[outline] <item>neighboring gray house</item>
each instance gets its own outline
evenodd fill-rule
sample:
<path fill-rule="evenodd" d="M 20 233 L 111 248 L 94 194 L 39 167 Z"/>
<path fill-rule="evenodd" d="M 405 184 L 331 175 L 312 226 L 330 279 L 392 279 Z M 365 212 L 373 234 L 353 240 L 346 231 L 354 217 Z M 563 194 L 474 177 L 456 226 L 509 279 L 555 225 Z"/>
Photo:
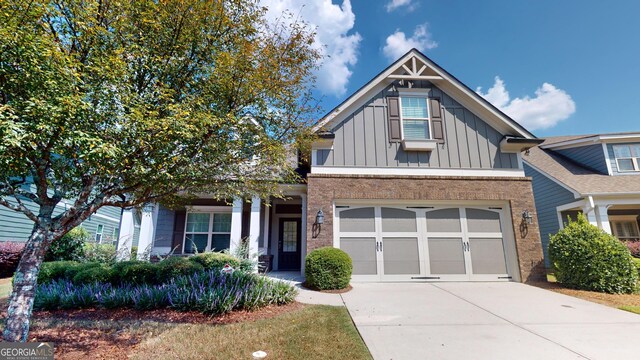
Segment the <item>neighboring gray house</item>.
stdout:
<path fill-rule="evenodd" d="M 622 240 L 635 241 L 640 239 L 640 132 L 553 137 L 523 155 L 525 174 L 533 178 L 533 187 L 543 245 L 546 252 L 550 234 L 554 234 L 561 229 L 569 216 L 575 217 L 578 212 L 584 213 L 591 223 Z"/>
<path fill-rule="evenodd" d="M 103 207 L 80 225 L 91 234 L 91 238 L 100 243 L 116 244 L 120 228 L 121 209 L 113 207 Z M 7 241 L 26 242 L 31 234 L 33 227 L 33 222 L 21 213 L 14 211 L 0 205 L 0 241 Z M 21 202 L 37 214 L 38 205 L 26 198 L 21 198 Z M 68 206 L 72 206 L 64 200 L 59 203 L 54 215 L 61 213 Z M 135 247 L 138 238 L 132 238 Z"/>
<path fill-rule="evenodd" d="M 252 252 L 272 257 L 273 270 L 304 271 L 304 259 L 308 252 L 323 246 L 342 248 L 353 258 L 353 281 L 518 281 L 539 280 L 544 277 L 544 265 L 530 179 L 524 173 L 521 151 L 542 142 L 529 132 L 423 54 L 413 48 L 318 121 L 314 128 L 319 137 L 313 144 L 305 180 L 298 184 L 283 184 L 280 189 L 285 198 L 260 199 L 250 195 L 221 201 L 204 194 L 182 209 L 169 209 L 159 205 L 146 206 L 142 212 L 139 252 L 149 246 L 155 254 L 190 254 L 197 251 L 233 249 L 246 240 Z M 125 239 L 133 232 L 129 219 L 133 213 L 125 212 L 120 238 Z"/>

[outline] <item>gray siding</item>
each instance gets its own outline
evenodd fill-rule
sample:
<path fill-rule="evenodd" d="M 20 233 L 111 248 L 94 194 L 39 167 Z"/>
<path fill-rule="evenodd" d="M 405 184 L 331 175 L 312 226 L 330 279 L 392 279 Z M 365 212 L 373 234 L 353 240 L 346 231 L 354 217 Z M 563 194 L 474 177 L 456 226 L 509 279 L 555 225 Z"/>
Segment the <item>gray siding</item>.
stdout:
<path fill-rule="evenodd" d="M 9 241 L 26 242 L 30 236 L 34 223 L 21 213 L 16 212 L 0 205 L 0 241 Z M 109 243 L 117 239 L 121 212 L 120 208 L 108 207 L 103 207 L 95 214 L 81 224 L 91 235 L 94 240 L 99 225 L 103 225 L 102 243 Z M 39 206 L 26 198 L 21 199 L 27 208 L 36 213 L 38 212 Z M 65 209 L 65 204 L 61 203 L 54 211 L 54 216 L 62 213 Z M 11 203 L 15 203 L 15 200 L 8 199 Z"/>
<path fill-rule="evenodd" d="M 640 175 L 640 173 L 638 172 L 619 172 L 613 149 L 613 144 L 606 144 L 607 148 L 607 154 L 609 158 L 612 170 L 612 173 L 614 176 L 619 175 L 636 175 L 636 176 Z M 626 144 L 614 144 L 617 145 L 628 145 Z M 636 144 L 638 143 L 633 143 Z"/>
<path fill-rule="evenodd" d="M 554 151 L 582 165 L 604 174 L 608 174 L 608 172 L 605 155 L 601 144 L 594 145 L 584 146 L 579 147 L 559 150 Z"/>
<path fill-rule="evenodd" d="M 174 227 L 175 211 L 160 205 L 158 213 L 158 218 L 156 226 L 156 230 L 154 242 L 154 247 L 171 247 L 173 238 Z"/>
<path fill-rule="evenodd" d="M 574 197 L 573 193 L 564 188 L 532 168 L 525 163 L 524 166 L 525 175 L 532 177 L 533 181 L 532 183 L 537 214 L 541 237 L 545 258 L 545 266 L 550 267 L 547 250 L 549 241 L 549 236 L 558 232 L 560 228 L 555 207 L 576 201 Z"/>
<path fill-rule="evenodd" d="M 333 149 L 318 150 L 317 166 L 380 167 L 422 167 L 443 168 L 512 169 L 518 167 L 516 154 L 503 154 L 499 149 L 499 142 L 504 136 L 432 84 L 425 82 L 416 82 L 415 88 L 419 87 L 430 88 L 428 96 L 439 97 L 444 108 L 443 115 L 445 142 L 431 152 L 407 152 L 403 150 L 401 143 L 389 143 L 386 96 L 397 94 L 391 92 L 389 87 L 374 96 L 365 104 L 332 129 L 335 134 Z"/>

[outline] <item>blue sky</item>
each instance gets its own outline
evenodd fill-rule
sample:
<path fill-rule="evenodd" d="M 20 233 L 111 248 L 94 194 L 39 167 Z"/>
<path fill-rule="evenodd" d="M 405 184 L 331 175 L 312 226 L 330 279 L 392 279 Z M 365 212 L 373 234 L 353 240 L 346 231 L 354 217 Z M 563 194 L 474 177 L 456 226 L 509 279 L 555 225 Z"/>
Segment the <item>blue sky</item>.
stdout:
<path fill-rule="evenodd" d="M 509 0 L 351 0 L 261 0 L 274 14 L 288 9 L 313 25 L 317 26 L 317 44 L 329 56 L 318 73 L 318 95 L 325 110 L 330 110 L 391 63 L 393 58 L 414 46 L 470 87 L 479 91 L 489 100 L 541 137 L 557 135 L 628 131 L 640 131 L 640 38 L 640 1 L 550 0 L 525 1 Z"/>

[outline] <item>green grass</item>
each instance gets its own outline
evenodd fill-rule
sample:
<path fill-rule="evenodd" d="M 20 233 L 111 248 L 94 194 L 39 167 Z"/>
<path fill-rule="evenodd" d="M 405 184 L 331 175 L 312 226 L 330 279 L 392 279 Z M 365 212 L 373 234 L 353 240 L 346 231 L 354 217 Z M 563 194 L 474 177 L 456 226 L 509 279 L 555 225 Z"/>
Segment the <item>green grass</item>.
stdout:
<path fill-rule="evenodd" d="M 303 359 L 307 360 L 318 359 L 371 359 L 369 352 L 364 344 L 344 307 L 319 306 L 308 306 L 308 307 L 272 318 L 221 326 L 201 325 L 180 325 L 142 342 L 133 355 L 133 359 L 161 358 L 165 359 L 200 358 L 208 358 L 215 354 L 215 358 L 224 359 L 251 359 L 253 352 L 260 350 L 265 351 L 270 359 Z"/>
<path fill-rule="evenodd" d="M 636 306 L 624 305 L 617 308 L 619 309 L 627 311 L 638 314 L 640 314 L 640 306 Z"/>
<path fill-rule="evenodd" d="M 11 282 L 12 278 L 2 278 L 4 279 L 0 279 L 0 300 L 9 296 L 12 290 L 12 284 Z"/>

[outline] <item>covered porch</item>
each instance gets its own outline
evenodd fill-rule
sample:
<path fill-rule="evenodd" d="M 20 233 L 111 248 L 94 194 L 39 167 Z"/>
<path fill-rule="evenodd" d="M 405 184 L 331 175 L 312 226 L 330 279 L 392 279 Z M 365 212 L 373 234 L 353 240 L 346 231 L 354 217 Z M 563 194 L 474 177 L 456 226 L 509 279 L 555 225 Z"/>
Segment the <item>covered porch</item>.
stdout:
<path fill-rule="evenodd" d="M 300 272 L 304 270 L 304 259 L 306 255 L 306 247 L 307 217 L 302 215 L 307 213 L 306 184 L 284 185 L 280 189 L 285 198 L 269 198 L 267 202 L 257 197 L 231 199 L 227 201 L 220 201 L 203 196 L 193 200 L 182 209 L 171 209 L 159 204 L 151 204 L 142 208 L 138 252 L 138 259 L 150 255 L 188 255 L 206 251 L 223 251 L 229 249 L 233 254 L 241 244 L 245 244 L 252 255 L 259 254 L 262 265 L 273 271 L 289 271 Z M 121 228 L 118 247 L 120 253 L 127 253 L 122 249 L 131 246 L 124 239 L 130 238 L 133 227 L 126 222 Z"/>

